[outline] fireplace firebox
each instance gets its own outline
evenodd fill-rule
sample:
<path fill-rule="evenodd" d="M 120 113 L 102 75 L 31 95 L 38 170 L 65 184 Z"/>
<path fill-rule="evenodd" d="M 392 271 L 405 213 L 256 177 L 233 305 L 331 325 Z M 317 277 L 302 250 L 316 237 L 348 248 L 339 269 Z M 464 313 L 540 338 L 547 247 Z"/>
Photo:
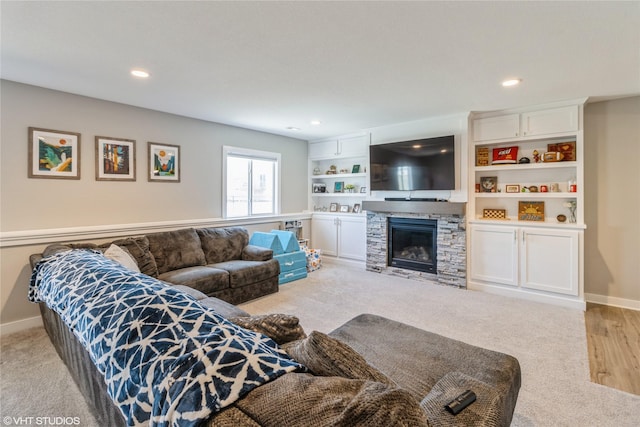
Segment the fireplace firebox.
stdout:
<path fill-rule="evenodd" d="M 387 247 L 388 259 L 388 266 L 396 267 L 435 274 L 437 274 L 437 220 L 389 217 L 388 220 L 388 243 Z"/>

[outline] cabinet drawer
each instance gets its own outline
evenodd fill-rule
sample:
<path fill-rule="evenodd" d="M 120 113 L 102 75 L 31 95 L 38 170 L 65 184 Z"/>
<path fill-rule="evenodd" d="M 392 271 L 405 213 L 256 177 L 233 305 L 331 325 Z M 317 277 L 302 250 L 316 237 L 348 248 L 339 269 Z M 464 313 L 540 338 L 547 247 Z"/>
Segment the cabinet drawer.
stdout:
<path fill-rule="evenodd" d="M 280 269 L 281 273 L 299 269 L 304 268 L 306 271 L 306 253 L 303 251 L 296 252 L 273 256 L 280 264 Z"/>
<path fill-rule="evenodd" d="M 286 283 L 307 277 L 306 265 L 305 267 L 285 272 L 279 275 L 279 284 L 283 284 Z"/>

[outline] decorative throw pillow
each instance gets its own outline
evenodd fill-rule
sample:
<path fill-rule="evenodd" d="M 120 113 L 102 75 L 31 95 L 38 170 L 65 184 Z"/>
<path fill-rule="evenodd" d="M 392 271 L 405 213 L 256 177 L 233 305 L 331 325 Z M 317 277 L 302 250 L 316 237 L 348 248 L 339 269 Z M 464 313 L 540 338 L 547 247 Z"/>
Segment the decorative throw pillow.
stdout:
<path fill-rule="evenodd" d="M 283 349 L 294 359 L 305 366 L 313 373 L 320 376 L 339 376 L 344 378 L 369 380 L 395 386 L 394 382 L 384 374 L 366 362 L 362 356 L 346 344 L 321 332 L 313 331 L 307 338 L 284 345 Z"/>
<path fill-rule="evenodd" d="M 132 237 L 113 241 L 112 243 L 128 250 L 135 260 L 141 272 L 152 277 L 158 277 L 158 268 L 154 257 L 149 248 L 149 241 L 146 236 L 141 236 L 137 237 Z"/>
<path fill-rule="evenodd" d="M 292 341 L 302 339 L 306 337 L 304 330 L 299 324 L 299 319 L 294 316 L 283 314 L 269 314 L 262 315 L 235 317 L 228 319 L 233 323 L 246 329 L 263 334 L 274 340 L 277 344 L 281 345 Z"/>
<path fill-rule="evenodd" d="M 137 272 L 141 272 L 136 262 L 132 256 L 124 249 L 116 245 L 111 244 L 104 254 L 108 258 L 120 264 L 128 269 Z"/>

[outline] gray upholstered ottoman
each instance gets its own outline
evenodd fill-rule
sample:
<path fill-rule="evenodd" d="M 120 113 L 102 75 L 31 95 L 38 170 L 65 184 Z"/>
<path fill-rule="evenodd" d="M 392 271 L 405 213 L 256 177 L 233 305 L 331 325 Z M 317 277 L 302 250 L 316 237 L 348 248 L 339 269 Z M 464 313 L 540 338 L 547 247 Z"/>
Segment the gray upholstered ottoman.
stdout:
<path fill-rule="evenodd" d="M 419 402 L 428 415 L 430 425 L 453 426 L 457 425 L 510 426 L 521 382 L 521 373 L 518 361 L 512 356 L 474 346 L 375 315 L 361 314 L 328 334 L 346 343 L 363 356 L 366 361 L 394 380 L 398 386 L 410 392 Z M 443 406 L 468 388 L 477 394 L 477 401 L 456 416 L 450 415 Z"/>

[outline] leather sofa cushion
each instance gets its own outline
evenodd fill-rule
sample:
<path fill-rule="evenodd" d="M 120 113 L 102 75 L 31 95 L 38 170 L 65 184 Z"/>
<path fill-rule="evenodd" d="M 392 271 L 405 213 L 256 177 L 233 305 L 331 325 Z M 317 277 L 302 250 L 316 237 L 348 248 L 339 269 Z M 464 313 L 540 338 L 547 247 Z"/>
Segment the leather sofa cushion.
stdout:
<path fill-rule="evenodd" d="M 216 228 L 213 227 L 209 228 L 202 228 L 196 230 L 201 242 L 202 249 L 206 258 L 206 264 L 213 264 L 231 260 L 238 260 L 242 259 L 243 250 L 248 244 L 249 238 L 247 230 L 242 227 L 232 227 Z"/>
<path fill-rule="evenodd" d="M 250 316 L 250 314 L 236 306 L 214 297 L 210 297 L 203 293 L 193 288 L 181 285 L 175 285 L 174 287 L 187 294 L 190 295 L 200 302 L 200 304 L 227 319 L 239 319 Z"/>
<path fill-rule="evenodd" d="M 154 257 L 157 265 L 159 275 L 167 272 L 189 267 L 206 265 L 205 257 L 198 234 L 193 228 L 151 234 L 147 235 L 149 242 L 150 250 Z"/>
<path fill-rule="evenodd" d="M 279 275 L 280 267 L 278 261 L 273 259 L 268 261 L 248 261 L 238 260 L 223 262 L 212 264 L 210 266 L 228 271 L 230 279 L 229 284 L 230 288 L 238 288 L 258 282 Z"/>
<path fill-rule="evenodd" d="M 193 288 L 205 294 L 209 294 L 213 292 L 229 288 L 229 272 L 220 269 L 203 266 L 194 266 L 175 270 L 160 274 L 158 278 L 176 285 L 181 285 Z"/>

